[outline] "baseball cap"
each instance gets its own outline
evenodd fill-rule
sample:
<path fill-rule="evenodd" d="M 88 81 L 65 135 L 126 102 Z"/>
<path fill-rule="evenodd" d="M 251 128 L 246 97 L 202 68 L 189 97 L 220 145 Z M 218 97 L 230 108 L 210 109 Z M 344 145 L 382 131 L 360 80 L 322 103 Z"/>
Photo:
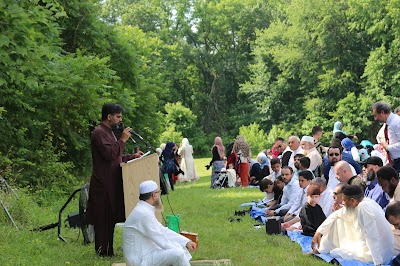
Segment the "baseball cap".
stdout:
<path fill-rule="evenodd" d="M 362 163 L 364 165 L 370 164 L 372 165 L 376 165 L 380 167 L 384 166 L 383 165 L 382 159 L 380 157 L 376 156 L 371 156 Z"/>

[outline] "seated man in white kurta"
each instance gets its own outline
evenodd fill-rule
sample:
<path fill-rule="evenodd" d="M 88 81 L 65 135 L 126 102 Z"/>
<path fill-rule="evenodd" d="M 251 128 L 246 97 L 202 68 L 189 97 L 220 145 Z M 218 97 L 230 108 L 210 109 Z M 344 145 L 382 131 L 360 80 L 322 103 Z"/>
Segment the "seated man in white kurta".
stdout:
<path fill-rule="evenodd" d="M 354 259 L 367 262 L 373 262 L 375 265 L 388 264 L 392 258 L 393 252 L 392 248 L 387 248 L 393 246 L 393 236 L 391 232 L 390 226 L 386 219 L 382 209 L 375 201 L 368 198 L 364 198 L 364 194 L 360 186 L 352 185 L 343 190 L 343 199 L 344 207 L 334 212 L 321 224 L 313 238 L 312 243 L 313 251 L 321 253 L 329 253 L 334 257 L 339 257 L 347 259 Z"/>
<path fill-rule="evenodd" d="M 187 249 L 193 252 L 196 248 L 196 244 L 189 239 L 163 226 L 157 219 L 154 212 L 156 208 L 162 211 L 162 204 L 160 198 L 160 190 L 155 182 L 149 180 L 141 183 L 139 187 L 140 193 L 140 200 L 128 217 L 125 223 L 123 233 L 123 251 L 127 266 L 156 266 L 163 265 L 186 266 L 190 266 L 189 260 L 192 258 Z"/>

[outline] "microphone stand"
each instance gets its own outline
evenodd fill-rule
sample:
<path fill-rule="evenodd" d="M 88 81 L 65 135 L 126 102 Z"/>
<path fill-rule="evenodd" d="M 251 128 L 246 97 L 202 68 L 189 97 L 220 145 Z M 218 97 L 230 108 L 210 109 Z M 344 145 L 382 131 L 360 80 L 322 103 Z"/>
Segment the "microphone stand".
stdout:
<path fill-rule="evenodd" d="M 149 144 L 145 139 L 133 130 L 132 130 L 129 132 L 138 138 L 146 145 L 146 149 L 149 151 L 157 152 L 156 151 L 156 149 Z"/>

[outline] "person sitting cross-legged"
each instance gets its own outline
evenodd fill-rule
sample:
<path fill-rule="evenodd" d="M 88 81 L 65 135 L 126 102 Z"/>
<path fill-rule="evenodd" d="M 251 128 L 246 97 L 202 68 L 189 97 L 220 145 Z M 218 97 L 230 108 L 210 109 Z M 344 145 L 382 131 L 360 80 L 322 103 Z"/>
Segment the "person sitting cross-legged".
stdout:
<path fill-rule="evenodd" d="M 312 240 L 312 247 L 314 252 L 319 253 L 329 253 L 334 257 L 340 257 L 346 259 L 354 259 L 379 265 L 389 263 L 393 255 L 393 236 L 389 222 L 385 218 L 383 210 L 374 200 L 364 197 L 364 192 L 360 186 L 356 185 L 351 185 L 343 190 L 343 198 L 344 207 L 332 213 L 318 228 Z"/>
<path fill-rule="evenodd" d="M 282 179 L 285 184 L 283 191 L 283 195 L 280 204 L 272 208 L 266 210 L 266 216 L 284 216 L 292 206 L 298 205 L 299 200 L 300 201 L 302 190 L 299 185 L 299 182 L 293 178 L 294 173 L 292 168 L 288 166 L 284 166 L 282 169 Z"/>
<path fill-rule="evenodd" d="M 322 223 L 326 218 L 326 217 L 322 209 L 318 203 L 320 196 L 321 192 L 317 186 L 311 186 L 307 192 L 307 202 L 302 208 L 299 215 L 301 223 L 301 228 L 303 232 L 303 235 L 310 236 L 314 236 L 317 229 Z"/>
<path fill-rule="evenodd" d="M 140 200 L 125 221 L 122 239 L 123 243 L 123 251 L 127 266 L 152 265 L 163 265 L 186 266 L 190 266 L 189 260 L 192 258 L 188 250 L 192 251 L 196 250 L 197 245 L 189 239 L 162 225 L 157 219 L 155 215 L 155 209 L 162 210 L 163 206 L 160 197 L 161 191 L 158 186 L 154 181 L 149 180 L 142 182 L 139 186 L 140 195 L 139 198 Z"/>

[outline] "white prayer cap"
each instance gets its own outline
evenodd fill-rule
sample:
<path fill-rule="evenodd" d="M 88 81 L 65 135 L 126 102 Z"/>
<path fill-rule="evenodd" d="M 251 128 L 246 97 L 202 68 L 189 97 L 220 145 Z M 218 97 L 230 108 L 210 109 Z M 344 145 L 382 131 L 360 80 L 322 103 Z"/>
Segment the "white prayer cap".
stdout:
<path fill-rule="evenodd" d="M 306 142 L 310 142 L 314 143 L 314 141 L 313 137 L 309 136 L 303 136 L 301 140 L 302 141 Z"/>
<path fill-rule="evenodd" d="M 152 192 L 157 190 L 158 188 L 158 187 L 157 183 L 151 180 L 149 180 L 142 182 L 139 186 L 140 194 L 144 194 Z"/>

